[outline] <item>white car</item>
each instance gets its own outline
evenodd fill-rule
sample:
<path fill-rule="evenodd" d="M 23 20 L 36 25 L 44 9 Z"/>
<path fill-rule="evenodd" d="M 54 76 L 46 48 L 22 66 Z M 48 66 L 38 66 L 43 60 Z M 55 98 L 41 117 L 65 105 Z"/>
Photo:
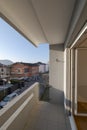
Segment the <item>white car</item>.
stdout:
<path fill-rule="evenodd" d="M 0 108 L 2 108 L 9 102 L 14 98 L 19 95 L 16 93 L 12 93 L 8 95 L 0 102 Z"/>

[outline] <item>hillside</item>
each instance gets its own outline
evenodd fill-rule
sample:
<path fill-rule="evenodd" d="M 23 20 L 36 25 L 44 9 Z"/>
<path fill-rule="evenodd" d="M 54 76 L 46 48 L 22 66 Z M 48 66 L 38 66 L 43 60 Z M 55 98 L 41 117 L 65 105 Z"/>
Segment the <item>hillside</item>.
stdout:
<path fill-rule="evenodd" d="M 10 60 L 0 60 L 0 63 L 6 65 L 10 65 L 14 63 Z"/>

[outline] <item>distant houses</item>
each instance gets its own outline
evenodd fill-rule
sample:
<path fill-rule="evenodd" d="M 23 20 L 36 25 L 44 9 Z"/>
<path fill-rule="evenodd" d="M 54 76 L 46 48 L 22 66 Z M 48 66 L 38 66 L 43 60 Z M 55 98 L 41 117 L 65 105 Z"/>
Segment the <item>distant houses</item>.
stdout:
<path fill-rule="evenodd" d="M 39 65 L 39 73 L 43 73 L 48 72 L 48 64 L 43 63 L 41 62 L 36 63 Z"/>
<path fill-rule="evenodd" d="M 10 77 L 10 66 L 7 66 L 0 63 L 0 78 L 6 78 Z"/>
<path fill-rule="evenodd" d="M 19 77 L 17 78 L 24 77 L 28 77 L 37 75 L 39 70 L 37 69 L 39 69 L 37 64 L 27 63 L 19 62 L 17 62 L 11 65 L 11 77 Z"/>
<path fill-rule="evenodd" d="M 43 73 L 48 72 L 48 64 L 42 63 L 43 62 L 31 63 L 17 62 L 15 63 L 11 64 L 13 65 L 7 66 L 0 63 L 0 78 L 9 78 L 7 77 L 16 78 L 27 77 L 36 76 L 40 73 Z"/>

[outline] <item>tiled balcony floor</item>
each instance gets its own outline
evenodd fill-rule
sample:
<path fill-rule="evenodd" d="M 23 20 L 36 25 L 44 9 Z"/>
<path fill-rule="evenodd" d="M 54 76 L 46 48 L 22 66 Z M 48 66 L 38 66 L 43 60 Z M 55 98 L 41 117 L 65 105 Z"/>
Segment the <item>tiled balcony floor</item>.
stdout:
<path fill-rule="evenodd" d="M 63 100 L 63 94 L 62 96 L 61 92 L 58 92 L 52 88 L 50 90 L 50 99 L 49 103 L 47 102 L 40 101 L 37 105 L 35 105 L 31 112 L 30 114 L 29 112 L 29 118 L 28 118 L 25 126 L 23 130 L 71 130 L 68 118 L 66 116 L 64 111 Z"/>

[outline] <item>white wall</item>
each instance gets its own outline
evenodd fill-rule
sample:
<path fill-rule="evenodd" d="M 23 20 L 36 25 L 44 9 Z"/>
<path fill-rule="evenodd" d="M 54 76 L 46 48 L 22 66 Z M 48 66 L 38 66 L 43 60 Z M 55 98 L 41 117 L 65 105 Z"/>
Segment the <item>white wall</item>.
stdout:
<path fill-rule="evenodd" d="M 49 68 L 48 64 L 40 64 L 39 67 L 39 72 L 42 73 L 46 72 L 50 69 Z"/>
<path fill-rule="evenodd" d="M 10 75 L 10 68 L 8 67 L 3 66 L 1 67 L 0 68 L 0 77 L 3 78 L 11 76 Z M 3 68 L 3 72 L 2 70 Z M 8 75 L 7 76 L 7 74 L 8 74 Z"/>
<path fill-rule="evenodd" d="M 70 49 L 68 48 L 67 47 L 64 51 L 64 103 L 66 111 L 68 115 L 70 114 L 71 102 L 72 104 L 71 99 L 71 95 L 70 95 L 71 93 L 70 82 L 71 84 L 70 80 L 71 76 L 70 75 L 71 70 L 70 72 L 70 63 L 71 65 L 70 60 Z"/>
<path fill-rule="evenodd" d="M 40 73 L 44 73 L 45 71 L 46 66 L 45 68 L 46 65 L 42 64 L 41 64 L 39 66 L 39 71 Z"/>
<path fill-rule="evenodd" d="M 39 85 L 40 84 L 36 83 L 34 84 L 29 88 L 26 90 L 21 94 L 15 98 L 10 102 L 9 101 L 9 105 L 8 103 L 7 106 L 0 110 L 0 130 L 22 130 L 24 127 L 27 121 L 27 118 L 29 118 L 29 113 L 31 113 L 31 111 L 36 104 L 37 102 L 38 104 L 39 99 L 38 101 L 39 97 L 38 99 L 39 95 Z"/>
<path fill-rule="evenodd" d="M 64 91 L 64 56 L 63 45 L 50 45 L 50 57 L 49 72 L 49 84 L 53 87 L 59 90 Z"/>
<path fill-rule="evenodd" d="M 46 64 L 46 72 L 49 71 L 49 64 Z"/>

